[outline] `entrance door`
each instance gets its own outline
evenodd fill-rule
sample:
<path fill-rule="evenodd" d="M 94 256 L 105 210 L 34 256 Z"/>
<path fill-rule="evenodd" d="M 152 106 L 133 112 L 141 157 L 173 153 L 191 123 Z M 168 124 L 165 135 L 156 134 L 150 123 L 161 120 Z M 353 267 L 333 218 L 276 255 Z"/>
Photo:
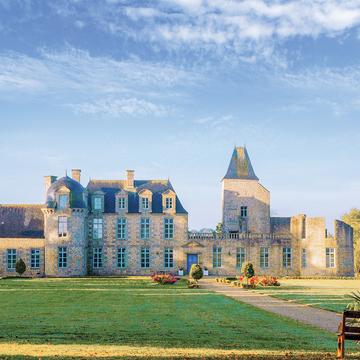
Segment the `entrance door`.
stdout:
<path fill-rule="evenodd" d="M 193 264 L 197 264 L 198 262 L 198 255 L 196 254 L 187 254 L 187 273 L 191 272 L 190 271 L 191 265 Z"/>

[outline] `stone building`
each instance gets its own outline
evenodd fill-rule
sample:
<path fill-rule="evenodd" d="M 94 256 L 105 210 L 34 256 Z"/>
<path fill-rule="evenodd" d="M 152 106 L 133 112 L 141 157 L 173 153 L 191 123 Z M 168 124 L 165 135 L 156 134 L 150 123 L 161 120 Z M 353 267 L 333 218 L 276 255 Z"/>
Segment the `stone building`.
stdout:
<path fill-rule="evenodd" d="M 233 152 L 227 172 L 222 181 L 222 231 L 218 233 L 188 233 L 188 216 L 169 180 L 135 180 L 134 171 L 128 169 L 125 180 L 91 180 L 85 188 L 81 185 L 81 170 L 73 169 L 71 177 L 45 176 L 46 203 L 39 205 L 0 205 L 0 276 L 15 275 L 15 262 L 21 257 L 27 265 L 26 275 L 33 276 L 138 275 L 147 275 L 157 271 L 176 272 L 183 267 L 187 272 L 193 262 L 208 268 L 210 275 L 239 275 L 243 261 L 250 261 L 254 264 L 256 273 L 280 276 L 353 276 L 353 236 L 351 226 L 336 220 L 334 237 L 327 234 L 324 218 L 311 218 L 301 215 L 290 217 L 270 217 L 270 193 L 260 182 L 254 171 L 246 148 L 236 147 Z"/>

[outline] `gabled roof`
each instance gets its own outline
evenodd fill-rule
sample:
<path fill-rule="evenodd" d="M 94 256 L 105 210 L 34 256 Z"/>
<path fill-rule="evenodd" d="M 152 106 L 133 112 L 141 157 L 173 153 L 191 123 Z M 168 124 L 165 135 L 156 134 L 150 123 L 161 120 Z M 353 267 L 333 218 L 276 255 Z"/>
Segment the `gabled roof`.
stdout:
<path fill-rule="evenodd" d="M 41 209 L 44 205 L 0 205 L 0 238 L 44 238 L 44 217 Z"/>
<path fill-rule="evenodd" d="M 240 179 L 255 180 L 259 180 L 254 171 L 247 151 L 246 147 L 235 147 L 233 152 L 227 172 L 223 179 Z"/>
<path fill-rule="evenodd" d="M 134 191 L 128 191 L 128 213 L 139 213 L 139 193 L 144 190 L 148 190 L 152 192 L 152 213 L 163 213 L 162 202 L 162 195 L 165 191 L 170 190 L 174 191 L 174 190 L 169 180 L 134 180 Z M 116 194 L 120 191 L 125 189 L 125 180 L 90 180 L 86 188 L 90 193 L 94 193 L 96 191 L 100 191 L 104 192 L 104 213 L 115 213 L 115 204 Z M 176 197 L 176 213 L 188 214 L 187 212 L 183 207 L 178 197 Z"/>

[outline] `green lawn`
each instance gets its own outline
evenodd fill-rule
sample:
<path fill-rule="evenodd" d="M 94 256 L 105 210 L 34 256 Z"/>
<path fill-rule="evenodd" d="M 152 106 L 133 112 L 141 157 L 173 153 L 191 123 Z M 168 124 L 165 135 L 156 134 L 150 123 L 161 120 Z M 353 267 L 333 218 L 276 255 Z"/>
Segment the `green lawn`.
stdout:
<path fill-rule="evenodd" d="M 338 280 L 326 279 L 322 280 L 302 279 L 280 279 L 281 287 L 260 287 L 255 291 L 259 291 L 281 299 L 290 300 L 336 312 L 342 312 L 352 300 L 349 295 L 352 291 L 356 291 L 360 290 L 360 280 Z"/>
<path fill-rule="evenodd" d="M 225 349 L 237 349 L 258 351 L 277 350 L 326 351 L 333 353 L 336 346 L 336 339 L 335 335 L 263 311 L 224 296 L 209 292 L 205 290 L 187 289 L 184 280 L 175 285 L 162 286 L 154 284 L 148 279 L 140 278 L 88 278 L 84 279 L 64 279 L 0 280 L 0 355 L 2 345 L 15 342 L 19 344 L 71 344 L 75 346 L 83 344 L 124 345 L 137 347 Z"/>

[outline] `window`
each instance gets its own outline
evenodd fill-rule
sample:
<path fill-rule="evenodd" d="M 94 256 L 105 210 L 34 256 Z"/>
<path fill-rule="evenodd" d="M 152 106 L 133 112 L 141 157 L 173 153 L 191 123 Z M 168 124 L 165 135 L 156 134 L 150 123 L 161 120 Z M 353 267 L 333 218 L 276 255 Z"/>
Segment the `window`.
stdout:
<path fill-rule="evenodd" d="M 67 248 L 65 247 L 59 247 L 58 250 L 58 267 L 61 268 L 66 268 L 67 266 Z"/>
<path fill-rule="evenodd" d="M 16 261 L 16 249 L 7 249 L 7 269 L 9 270 L 13 270 L 15 269 Z"/>
<path fill-rule="evenodd" d="M 150 266 L 150 251 L 148 247 L 142 247 L 141 250 L 141 268 L 149 268 Z"/>
<path fill-rule="evenodd" d="M 173 266 L 173 249 L 171 248 L 165 248 L 164 257 L 164 267 L 167 268 L 172 268 Z"/>
<path fill-rule="evenodd" d="M 165 205 L 166 209 L 172 209 L 173 207 L 173 198 L 167 197 L 165 201 L 166 204 Z"/>
<path fill-rule="evenodd" d="M 286 268 L 291 268 L 292 264 L 292 249 L 288 247 L 284 247 L 283 250 L 283 267 Z"/>
<path fill-rule="evenodd" d="M 269 266 L 269 248 L 267 247 L 261 247 L 260 250 L 260 267 L 264 268 L 268 268 Z"/>
<path fill-rule="evenodd" d="M 103 233 L 103 222 L 102 218 L 94 218 L 93 221 L 93 239 L 102 239 Z"/>
<path fill-rule="evenodd" d="M 120 268 L 125 268 L 126 266 L 126 248 L 122 247 L 121 247 L 117 249 L 117 267 Z"/>
<path fill-rule="evenodd" d="M 171 218 L 167 218 L 165 219 L 164 220 L 164 238 L 167 239 L 173 239 L 174 235 L 174 226 L 173 219 Z"/>
<path fill-rule="evenodd" d="M 101 211 L 102 209 L 102 197 L 98 196 L 95 196 L 93 200 L 93 210 Z"/>
<path fill-rule="evenodd" d="M 214 268 L 218 268 L 222 266 L 221 251 L 222 250 L 221 247 L 213 247 L 213 266 Z"/>
<path fill-rule="evenodd" d="M 68 207 L 68 195 L 64 194 L 60 194 L 62 195 L 59 195 L 59 209 L 64 209 Z"/>
<path fill-rule="evenodd" d="M 246 249 L 242 247 L 238 248 L 237 247 L 236 258 L 236 267 L 241 269 L 242 265 L 245 261 L 246 257 Z"/>
<path fill-rule="evenodd" d="M 117 239 L 124 240 L 126 239 L 126 218 L 119 218 L 117 222 Z"/>
<path fill-rule="evenodd" d="M 247 216 L 247 206 L 241 206 L 240 211 L 240 217 L 242 218 L 246 218 Z"/>
<path fill-rule="evenodd" d="M 102 266 L 102 248 L 93 248 L 93 268 L 101 268 Z"/>
<path fill-rule="evenodd" d="M 335 249 L 333 248 L 326 248 L 326 267 L 329 268 L 335 268 Z"/>
<path fill-rule="evenodd" d="M 119 198 L 118 199 L 118 208 L 121 210 L 126 209 L 126 199 L 125 197 L 121 197 Z"/>
<path fill-rule="evenodd" d="M 150 237 L 150 219 L 148 218 L 142 218 L 141 221 L 140 227 L 141 227 L 140 231 L 141 239 L 149 239 Z"/>
<path fill-rule="evenodd" d="M 142 209 L 146 210 L 149 209 L 149 199 L 145 197 L 142 197 L 141 199 Z"/>
<path fill-rule="evenodd" d="M 36 269 L 40 267 L 40 249 L 31 249 L 31 268 Z"/>
<path fill-rule="evenodd" d="M 307 253 L 305 248 L 302 248 L 301 255 L 301 264 L 302 268 L 306 268 L 307 266 Z"/>
<path fill-rule="evenodd" d="M 59 217 L 58 218 L 58 236 L 61 237 L 65 237 L 67 236 L 68 226 L 68 218 L 65 216 L 61 216 Z"/>

